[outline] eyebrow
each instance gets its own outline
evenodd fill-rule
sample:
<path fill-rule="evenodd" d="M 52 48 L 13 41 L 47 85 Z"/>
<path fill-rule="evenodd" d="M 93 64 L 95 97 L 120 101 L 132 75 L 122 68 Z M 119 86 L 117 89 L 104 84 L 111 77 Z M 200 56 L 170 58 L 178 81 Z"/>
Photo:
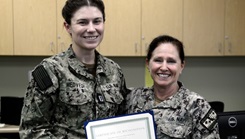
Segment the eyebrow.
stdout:
<path fill-rule="evenodd" d="M 75 20 L 78 21 L 89 20 L 91 19 L 85 18 L 81 18 L 79 19 Z M 95 17 L 97 18 L 93 18 L 92 20 L 96 20 L 100 19 L 103 20 L 103 18 L 101 17 Z"/>

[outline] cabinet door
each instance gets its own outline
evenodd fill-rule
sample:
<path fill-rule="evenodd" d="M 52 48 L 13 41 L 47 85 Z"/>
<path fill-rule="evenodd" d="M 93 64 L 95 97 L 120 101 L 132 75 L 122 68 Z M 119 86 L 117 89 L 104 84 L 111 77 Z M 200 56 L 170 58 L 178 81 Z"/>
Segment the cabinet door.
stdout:
<path fill-rule="evenodd" d="M 140 41 L 141 31 L 141 0 L 103 0 L 105 4 L 105 12 L 106 16 L 104 38 L 99 48 L 100 53 L 107 56 L 137 56 L 141 55 Z"/>
<path fill-rule="evenodd" d="M 225 5 L 224 0 L 184 0 L 184 14 L 183 43 L 184 41 L 186 55 L 193 56 L 219 56 L 223 55 L 224 37 L 224 3 Z"/>
<path fill-rule="evenodd" d="M 244 40 L 245 34 L 245 1 L 243 0 L 226 0 L 225 25 L 225 55 L 245 55 L 245 38 Z"/>
<path fill-rule="evenodd" d="M 54 0 L 13 0 L 14 12 L 14 54 L 17 55 L 52 55 L 56 53 L 56 1 Z"/>
<path fill-rule="evenodd" d="M 67 31 L 66 30 L 64 26 L 64 20 L 62 16 L 62 8 L 64 7 L 66 0 L 57 0 L 57 45 L 58 43 L 57 48 L 58 53 L 67 50 L 71 43 L 71 37 Z"/>
<path fill-rule="evenodd" d="M 182 40 L 183 12 L 183 0 L 153 0 L 155 1 L 147 0 L 142 0 L 142 55 L 146 55 L 146 51 L 147 51 L 149 43 L 153 40 L 152 39 L 158 36 L 163 34 L 170 35 L 179 39 L 180 40 Z"/>
<path fill-rule="evenodd" d="M 13 55 L 13 13 L 12 0 L 0 0 L 0 18 L 1 16 L 0 25 L 0 55 Z M 5 18 L 2 18 L 3 17 Z"/>

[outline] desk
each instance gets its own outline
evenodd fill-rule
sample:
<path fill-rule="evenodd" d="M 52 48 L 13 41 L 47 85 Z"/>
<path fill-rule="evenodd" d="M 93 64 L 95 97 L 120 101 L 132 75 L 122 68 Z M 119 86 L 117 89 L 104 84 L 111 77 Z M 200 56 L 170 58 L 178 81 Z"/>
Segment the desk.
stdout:
<path fill-rule="evenodd" d="M 17 125 L 6 125 L 8 124 L 4 125 L 4 127 L 0 127 L 0 133 L 19 133 L 19 126 Z"/>

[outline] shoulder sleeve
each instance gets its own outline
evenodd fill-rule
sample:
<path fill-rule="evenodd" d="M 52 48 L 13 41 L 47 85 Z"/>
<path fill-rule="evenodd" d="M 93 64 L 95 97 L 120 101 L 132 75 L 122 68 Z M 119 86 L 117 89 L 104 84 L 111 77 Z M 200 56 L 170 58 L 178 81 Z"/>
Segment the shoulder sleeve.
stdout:
<path fill-rule="evenodd" d="M 52 79 L 50 77 L 48 73 L 44 67 L 43 65 L 39 65 L 32 73 L 32 75 L 34 79 L 37 84 L 37 88 L 38 86 L 42 91 L 47 89 L 53 85 Z"/>
<path fill-rule="evenodd" d="M 198 138 L 202 139 L 209 138 L 217 139 L 221 138 L 219 136 L 218 128 L 217 115 L 213 109 L 211 109 L 211 107 L 207 101 L 203 98 L 201 97 L 197 97 L 196 101 L 194 101 L 193 106 L 194 109 L 193 114 L 193 122 L 195 126 L 194 127 L 193 138 Z"/>
<path fill-rule="evenodd" d="M 142 93 L 143 94 L 145 89 L 142 87 L 138 87 L 140 88 L 129 88 L 129 92 L 126 98 L 126 104 L 127 114 L 139 112 L 142 112 L 143 110 L 142 106 L 143 107 L 144 105 L 142 104 L 146 104 L 146 100 L 145 97 L 142 97 Z"/>
<path fill-rule="evenodd" d="M 41 137 L 48 138 L 46 137 L 54 138 L 54 137 L 51 132 L 52 126 L 52 124 L 50 120 L 52 116 L 55 104 L 56 98 L 57 93 L 56 93 L 58 86 L 58 80 L 54 73 L 54 70 L 47 64 L 42 63 L 42 65 L 37 66 L 33 72 L 32 73 L 32 78 L 28 85 L 24 100 L 24 103 L 21 114 L 21 120 L 19 133 L 21 138 L 43 138 Z"/>

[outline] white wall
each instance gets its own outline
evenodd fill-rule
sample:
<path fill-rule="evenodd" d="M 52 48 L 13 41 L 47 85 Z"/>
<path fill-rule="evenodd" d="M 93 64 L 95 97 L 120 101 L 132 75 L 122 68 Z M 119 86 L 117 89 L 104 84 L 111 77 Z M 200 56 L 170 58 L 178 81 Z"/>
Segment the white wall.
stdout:
<path fill-rule="evenodd" d="M 184 84 L 187 88 L 200 94 L 205 97 L 209 101 L 216 100 L 225 101 L 225 111 L 245 110 L 245 100 L 244 102 L 245 94 L 245 57 L 188 57 L 186 60 L 186 66 L 182 74 L 180 79 Z M 0 56 L 0 96 L 24 96 L 25 90 L 27 86 L 28 80 L 28 71 L 30 70 L 41 61 L 45 57 L 8 57 Z M 127 87 L 138 86 L 144 86 L 144 73 L 145 59 L 142 57 L 132 58 L 128 58 L 112 57 L 112 59 L 119 63 L 119 64 L 123 69 L 127 83 Z"/>
<path fill-rule="evenodd" d="M 245 94 L 245 57 L 215 57 L 211 58 L 187 58 L 187 63 L 186 67 L 183 72 L 181 79 L 184 83 L 186 87 L 200 94 L 205 97 L 208 101 L 219 100 L 225 102 L 225 111 L 241 110 L 245 110 L 245 100 L 244 102 Z"/>

